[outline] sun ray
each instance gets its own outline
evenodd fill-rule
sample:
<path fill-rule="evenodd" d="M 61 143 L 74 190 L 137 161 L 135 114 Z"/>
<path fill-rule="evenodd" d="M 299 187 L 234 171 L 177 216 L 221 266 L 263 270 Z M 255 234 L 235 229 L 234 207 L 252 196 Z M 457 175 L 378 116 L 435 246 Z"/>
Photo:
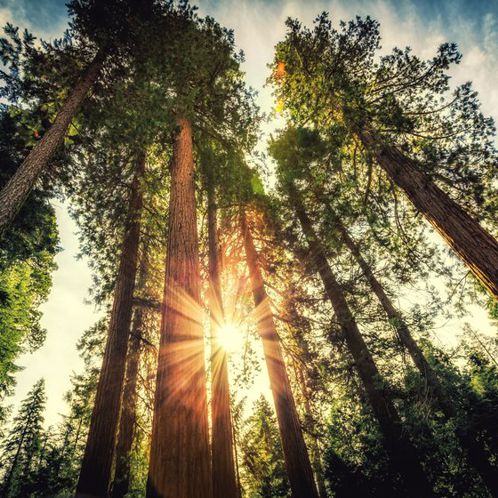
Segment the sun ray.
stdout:
<path fill-rule="evenodd" d="M 241 325 L 231 322 L 225 322 L 218 330 L 218 336 L 217 338 L 220 345 L 227 353 L 240 353 L 243 349 L 245 341 L 244 334 Z"/>

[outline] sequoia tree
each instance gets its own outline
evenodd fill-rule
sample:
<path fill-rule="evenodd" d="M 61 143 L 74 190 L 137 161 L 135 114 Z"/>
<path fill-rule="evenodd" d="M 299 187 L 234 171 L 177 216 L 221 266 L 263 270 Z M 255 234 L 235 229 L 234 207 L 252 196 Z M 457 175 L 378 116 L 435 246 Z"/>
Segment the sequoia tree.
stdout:
<path fill-rule="evenodd" d="M 206 174 L 206 185 L 208 218 L 209 274 L 209 296 L 211 347 L 211 370 L 212 380 L 211 384 L 212 450 L 212 467 L 213 489 L 214 496 L 225 496 L 229 498 L 238 498 L 238 492 L 235 473 L 232 422 L 230 403 L 230 395 L 228 374 L 227 353 L 223 348 L 218 339 L 219 329 L 224 323 L 224 316 L 220 276 L 221 270 L 220 265 L 216 197 L 214 172 L 211 168 Z"/>
<path fill-rule="evenodd" d="M 334 311 L 364 387 L 369 401 L 383 434 L 386 451 L 390 454 L 392 467 L 402 476 L 408 493 L 412 496 L 434 496 L 433 492 L 421 464 L 418 452 L 403 430 L 401 419 L 394 404 L 385 391 L 381 386 L 383 381 L 371 354 L 361 334 L 341 288 L 329 264 L 324 250 L 314 231 L 311 221 L 306 212 L 297 189 L 291 183 L 287 188 L 310 250 L 310 258 L 321 278 L 326 292 Z"/>
<path fill-rule="evenodd" d="M 276 46 L 274 79 L 277 97 L 297 125 L 311 121 L 324 131 L 336 125 L 336 130 L 349 137 L 348 147 L 363 146 L 398 187 L 403 190 L 416 209 L 423 214 L 489 292 L 498 299 L 498 242 L 477 220 L 482 220 L 490 226 L 494 225 L 492 193 L 496 179 L 496 152 L 493 141 L 494 123 L 481 114 L 476 94 L 467 83 L 450 93 L 448 68 L 461 60 L 455 44 L 442 44 L 433 60 L 424 61 L 411 54 L 410 49 L 396 49 L 376 62 L 375 57 L 380 45 L 379 24 L 368 17 L 341 24 L 339 31 L 334 28 L 325 13 L 317 18 L 313 31 L 305 28 L 296 20 L 287 20 L 288 33 L 285 40 Z"/>
<path fill-rule="evenodd" d="M 192 133 L 191 122 L 187 116 L 179 115 L 170 168 L 171 180 L 166 267 L 154 414 L 147 493 L 148 498 L 168 496 L 191 498 L 198 496 L 211 496 L 211 481 L 209 452 L 206 377 L 204 361 L 204 341 L 200 300 L 200 276 L 195 194 Z"/>
<path fill-rule="evenodd" d="M 140 220 L 142 205 L 141 183 L 145 170 L 146 152 L 138 152 L 135 161 L 135 171 L 131 187 L 127 217 L 114 293 L 113 306 L 106 345 L 86 447 L 77 488 L 77 495 L 85 496 L 87 495 L 106 496 L 110 484 L 112 464 L 121 403 L 122 388 L 124 379 L 132 310 L 133 295 L 137 270 L 140 233 Z"/>
<path fill-rule="evenodd" d="M 197 153 L 202 136 L 214 137 L 218 143 L 236 143 L 253 120 L 255 112 L 252 94 L 244 85 L 240 68 L 241 56 L 235 50 L 233 33 L 208 17 L 201 20 L 190 5 L 181 2 L 174 14 L 175 18 L 168 32 L 162 32 L 154 52 L 154 80 L 162 90 L 164 99 L 170 97 L 172 112 L 176 119 L 170 172 L 171 178 L 165 286 L 162 313 L 161 338 L 159 354 L 147 495 L 151 497 L 167 495 L 182 497 L 210 496 L 212 489 L 209 446 L 206 375 L 204 361 L 204 341 L 202 309 L 200 301 L 201 282 L 200 278 L 194 167 L 194 134 Z M 197 469 L 194 475 L 189 471 L 193 468 Z"/>
<path fill-rule="evenodd" d="M 293 497 L 308 496 L 318 498 L 318 495 L 311 466 L 287 372 L 279 337 L 275 325 L 273 315 L 258 260 L 258 255 L 244 211 L 240 215 L 241 230 L 249 272 L 256 311 L 258 332 L 261 337 L 275 406 L 286 467 Z"/>

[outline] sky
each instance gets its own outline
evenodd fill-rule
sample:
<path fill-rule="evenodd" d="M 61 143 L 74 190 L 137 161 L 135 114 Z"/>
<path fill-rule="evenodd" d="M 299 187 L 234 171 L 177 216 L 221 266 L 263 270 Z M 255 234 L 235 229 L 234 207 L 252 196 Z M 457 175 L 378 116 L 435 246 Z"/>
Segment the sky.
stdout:
<path fill-rule="evenodd" d="M 267 64 L 273 59 L 273 47 L 284 35 L 286 17 L 297 17 L 308 26 L 321 11 L 328 11 L 335 24 L 341 19 L 346 21 L 357 15 L 368 15 L 380 21 L 383 51 L 388 52 L 395 46 L 410 46 L 417 55 L 431 58 L 440 43 L 447 41 L 456 42 L 463 53 L 463 61 L 452 72 L 454 85 L 471 80 L 479 92 L 484 113 L 493 116 L 498 123 L 498 86 L 495 81 L 498 68 L 498 0 L 322 0 L 293 1 L 227 0 L 201 0 L 195 3 L 199 6 L 201 15 L 211 14 L 223 25 L 234 29 L 237 46 L 245 52 L 246 61 L 243 66 L 248 84 L 259 92 L 258 104 L 265 113 L 271 111 L 274 105 L 269 88 L 263 87 L 269 71 Z M 65 204 L 55 203 L 62 249 L 56 258 L 58 269 L 54 274 L 53 286 L 49 299 L 42 307 L 42 324 L 47 330 L 46 344 L 35 353 L 23 355 L 18 362 L 25 369 L 18 374 L 16 393 L 10 400 L 15 412 L 19 403 L 38 379 L 43 376 L 46 381 L 48 400 L 46 415 L 46 425 L 56 423 L 65 409 L 63 394 L 69 389 L 71 372 L 80 370 L 82 365 L 75 347 L 80 335 L 99 318 L 99 312 L 88 301 L 88 289 L 92 281 L 86 259 L 77 259 L 78 251 L 77 228 L 69 216 Z M 64 0 L 0 0 L 0 25 L 9 22 L 30 30 L 37 36 L 51 41 L 62 34 L 68 22 Z M 484 311 L 476 309 L 468 321 L 483 330 L 492 331 Z M 455 335 L 455 331 L 461 324 L 447 323 L 441 325 L 437 334 L 442 342 Z M 264 126 L 267 134 L 279 124 L 274 122 Z M 261 374 L 257 382 L 266 382 Z"/>

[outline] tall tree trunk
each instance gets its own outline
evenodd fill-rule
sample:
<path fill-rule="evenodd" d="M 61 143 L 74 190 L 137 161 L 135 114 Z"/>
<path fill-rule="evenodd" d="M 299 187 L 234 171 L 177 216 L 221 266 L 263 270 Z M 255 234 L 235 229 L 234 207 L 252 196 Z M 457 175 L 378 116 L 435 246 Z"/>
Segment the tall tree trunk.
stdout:
<path fill-rule="evenodd" d="M 123 390 L 122 404 L 116 449 L 115 470 L 113 485 L 111 494 L 112 498 L 123 498 L 129 490 L 130 476 L 130 460 L 131 452 L 135 430 L 136 420 L 137 382 L 138 378 L 141 343 L 141 337 L 143 333 L 143 308 L 137 307 L 134 312 L 133 322 L 129 340 L 129 346 L 126 369 L 126 378 Z M 139 280 L 137 287 L 142 289 L 146 276 L 146 270 L 144 267 L 144 258 L 142 258 Z"/>
<path fill-rule="evenodd" d="M 357 244 L 351 237 L 346 228 L 333 212 L 334 222 L 341 239 L 353 255 L 385 312 L 392 325 L 396 330 L 400 340 L 407 350 L 420 373 L 426 380 L 427 384 L 434 396 L 446 418 L 456 419 L 457 411 L 449 395 L 431 366 L 428 362 L 422 350 L 414 339 L 402 315 L 395 307 L 389 298 L 367 262 L 363 257 Z M 485 450 L 471 434 L 468 435 L 457 426 L 456 433 L 461 444 L 467 453 L 469 461 L 480 474 L 493 496 L 498 496 L 498 470 L 491 465 Z"/>
<path fill-rule="evenodd" d="M 233 438 L 234 458 L 236 478 L 237 488 L 237 498 L 242 498 L 242 488 L 241 484 L 239 464 L 238 447 L 238 443 L 237 430 L 234 422 L 233 413 L 231 413 L 232 417 L 232 430 Z"/>
<path fill-rule="evenodd" d="M 218 254 L 219 249 L 218 238 L 216 196 L 213 182 L 212 173 L 208 171 L 207 176 L 208 230 L 209 256 L 209 298 L 211 341 L 212 349 L 211 358 L 212 380 L 211 396 L 212 432 L 212 466 L 213 492 L 215 497 L 238 498 L 238 492 L 235 471 L 232 426 L 227 358 L 227 353 L 220 344 L 218 338 L 218 330 L 224 321 L 224 315 L 220 279 L 220 264 Z"/>
<path fill-rule="evenodd" d="M 306 339 L 305 327 L 299 326 L 292 331 L 295 341 L 294 348 L 297 355 L 293 362 L 296 380 L 300 390 L 302 398 L 302 403 L 307 423 L 307 432 L 309 437 L 310 447 L 311 463 L 320 498 L 328 498 L 326 488 L 319 444 L 319 438 L 316 431 L 316 420 L 313 410 L 313 388 L 310 384 L 310 373 L 302 366 L 307 365 L 312 361 L 309 345 Z M 289 298 L 284 307 L 283 320 L 290 324 L 295 323 L 299 323 L 299 314 L 294 300 Z M 290 297 L 294 292 L 290 287 L 287 291 Z"/>
<path fill-rule="evenodd" d="M 120 411 L 132 312 L 133 295 L 137 270 L 138 251 L 140 236 L 140 221 L 143 199 L 140 183 L 145 170 L 146 153 L 140 153 L 136 161 L 136 169 L 131 188 L 129 211 L 120 260 L 107 339 L 86 446 L 76 492 L 77 497 L 102 497 L 107 496 L 110 480 Z"/>
<path fill-rule="evenodd" d="M 312 446 L 311 450 L 312 454 L 312 464 L 318 488 L 319 498 L 328 498 L 328 494 L 326 490 L 322 463 L 321 458 L 318 437 L 314 431 L 310 436 L 312 440 Z M 307 418 L 312 421 L 314 420 L 313 411 L 311 407 L 311 394 L 301 368 L 299 374 L 300 372 L 301 380 L 300 378 L 301 387 L 304 399 L 304 405 Z"/>
<path fill-rule="evenodd" d="M 19 211 L 35 184 L 40 174 L 51 159 L 62 140 L 76 112 L 98 75 L 105 58 L 105 52 L 101 49 L 82 75 L 68 98 L 63 105 L 49 129 L 38 143 L 30 152 L 14 174 L 0 192 L 0 237 L 4 235 L 7 228 Z"/>
<path fill-rule="evenodd" d="M 413 204 L 435 228 L 454 251 L 494 297 L 498 301 L 498 242 L 474 219 L 444 192 L 429 179 L 419 168 L 416 162 L 402 153 L 396 148 L 385 143 L 371 132 L 367 131 L 361 131 L 359 137 L 365 147 L 372 152 L 381 166 L 399 188 L 403 190 Z"/>
<path fill-rule="evenodd" d="M 147 487 L 147 498 L 209 498 L 212 492 L 211 483 L 208 431 L 207 398 L 202 311 L 200 304 L 200 276 L 195 196 L 192 133 L 191 124 L 184 116 L 177 119 L 178 130 L 173 147 L 169 212 L 169 235 L 166 260 L 166 269 L 160 343 L 149 471 Z"/>
<path fill-rule="evenodd" d="M 319 440 L 314 427 L 307 433 L 311 439 L 312 467 L 315 475 L 315 479 L 318 487 L 319 498 L 329 498 L 326 489 L 319 445 Z M 307 420 L 312 422 L 314 426 L 316 418 L 315 420 L 312 407 L 312 391 L 308 383 L 308 377 L 307 375 L 300 366 L 296 365 L 296 374 L 300 387 L 304 402 L 304 408 Z M 309 350 L 307 346 L 303 346 L 297 345 L 303 355 L 303 360 L 307 361 L 309 357 Z"/>
<path fill-rule="evenodd" d="M 293 498 L 300 498 L 305 497 L 318 498 L 317 492 L 309 457 L 296 409 L 295 403 L 285 365 L 279 337 L 275 325 L 272 312 L 259 265 L 257 252 L 246 219 L 245 213 L 241 212 L 241 228 L 254 299 L 259 319 L 257 325 L 260 336 L 262 340 L 265 358 L 269 374 L 271 388 L 274 400 L 282 445 L 288 477 L 290 482 Z"/>
<path fill-rule="evenodd" d="M 407 492 L 414 498 L 434 496 L 430 485 L 420 463 L 420 459 L 417 451 L 403 431 L 401 420 L 394 404 L 382 387 L 383 380 L 371 355 L 348 305 L 340 285 L 337 281 L 328 262 L 326 254 L 314 231 L 311 221 L 307 214 L 297 189 L 291 186 L 288 191 L 310 249 L 310 255 L 313 263 L 322 280 L 327 295 L 331 303 L 366 393 L 374 414 L 379 424 L 384 440 L 384 445 L 390 457 L 391 465 L 403 478 Z"/>

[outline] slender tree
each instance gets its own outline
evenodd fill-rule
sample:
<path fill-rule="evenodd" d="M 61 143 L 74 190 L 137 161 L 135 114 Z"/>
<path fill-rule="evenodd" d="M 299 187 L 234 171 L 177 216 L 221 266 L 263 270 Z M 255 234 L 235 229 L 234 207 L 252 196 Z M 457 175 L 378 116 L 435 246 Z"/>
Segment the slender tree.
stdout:
<path fill-rule="evenodd" d="M 310 258 L 321 278 L 328 297 L 331 303 L 349 349 L 354 361 L 372 409 L 378 421 L 383 434 L 385 447 L 390 456 L 392 466 L 403 478 L 407 490 L 411 496 L 433 496 L 433 491 L 420 462 L 420 458 L 416 449 L 403 431 L 402 422 L 394 404 L 382 387 L 383 380 L 367 346 L 361 334 L 341 288 L 328 262 L 325 251 L 315 233 L 310 219 L 306 212 L 297 189 L 291 183 L 289 187 L 289 194 L 306 238 L 310 251 Z"/>
<path fill-rule="evenodd" d="M 208 430 L 206 379 L 202 322 L 202 312 L 200 304 L 200 276 L 196 214 L 192 133 L 191 123 L 187 117 L 179 115 L 177 119 L 178 130 L 175 135 L 171 165 L 171 181 L 166 268 L 159 353 L 147 494 L 148 498 L 157 498 L 168 496 L 178 498 L 211 497 L 211 483 Z"/>
<path fill-rule="evenodd" d="M 274 79 L 277 96 L 297 124 L 312 121 L 323 131 L 334 127 L 336 134 L 349 138 L 347 145 L 353 148 L 361 144 L 432 225 L 492 295 L 498 299 L 498 243 L 477 220 L 481 219 L 495 227 L 493 212 L 497 207 L 485 200 L 486 194 L 491 197 L 496 179 L 496 152 L 493 136 L 495 132 L 493 122 L 482 115 L 477 95 L 467 83 L 450 93 L 447 69 L 461 59 L 454 43 L 442 44 L 434 58 L 424 62 L 407 50 L 396 49 L 375 63 L 376 52 L 380 47 L 379 24 L 369 17 L 342 24 L 339 30 L 334 29 L 326 13 L 317 18 L 313 31 L 305 28 L 296 20 L 287 20 L 288 33 L 285 41 L 278 44 L 275 59 L 277 69 Z M 279 63 L 284 68 L 278 72 Z"/>
<path fill-rule="evenodd" d="M 138 492 L 137 486 L 143 487 L 146 469 L 137 469 L 136 465 L 145 455 L 141 454 L 144 431 L 147 442 L 151 411 L 148 402 L 152 393 L 150 386 L 153 372 L 149 372 L 149 361 L 155 368 L 157 329 L 160 307 L 156 307 L 156 298 L 162 278 L 160 270 L 162 258 L 163 238 L 154 239 L 154 230 L 158 229 L 161 236 L 164 231 L 164 226 L 155 220 L 159 213 L 146 211 L 142 219 L 142 234 L 141 251 L 137 282 L 134 294 L 134 310 L 132 326 L 130 334 L 125 383 L 123 389 L 123 396 L 116 450 L 114 477 L 111 492 L 111 498 L 123 497 L 128 493 Z M 149 203 L 148 192 L 145 191 L 144 203 Z M 148 182 L 153 167 L 148 167 Z M 154 276 L 157 271 L 159 279 Z M 154 308 L 150 305 L 154 301 Z M 149 155 L 149 165 L 151 160 Z"/>
<path fill-rule="evenodd" d="M 28 155 L 0 192 L 0 235 L 1 237 L 24 203 L 35 184 L 40 174 L 50 161 L 64 137 L 67 130 L 79 107 L 97 78 L 105 59 L 105 53 L 102 49 L 96 55 L 94 59 L 86 69 L 75 86 L 72 92 L 59 111 L 52 125 Z"/>
<path fill-rule="evenodd" d="M 238 498 L 238 492 L 235 471 L 232 424 L 227 357 L 227 352 L 220 343 L 218 338 L 220 326 L 224 324 L 224 316 L 220 277 L 221 270 L 220 266 L 218 232 L 216 194 L 214 180 L 214 172 L 211 168 L 206 174 L 207 208 L 208 212 L 209 280 L 209 304 L 210 314 L 212 387 L 211 388 L 212 446 L 212 468 L 213 490 L 214 496 L 223 496 L 227 498 Z"/>
<path fill-rule="evenodd" d="M 317 159 L 323 151 L 323 144 L 314 133 L 302 129 L 297 131 L 290 129 L 281 136 L 282 144 L 292 150 L 286 152 L 286 156 L 282 156 L 281 144 L 273 140 L 271 149 L 274 155 L 284 160 L 293 154 L 293 161 L 297 163 L 304 160 L 305 165 L 300 172 L 307 178 L 307 182 L 318 202 L 324 206 L 328 218 L 335 236 L 346 246 L 356 261 L 383 309 L 387 318 L 396 331 L 400 341 L 406 349 L 447 419 L 453 419 L 456 424 L 456 434 L 462 446 L 466 451 L 469 461 L 479 473 L 491 492 L 497 487 L 497 470 L 491 463 L 484 444 L 463 428 L 455 402 L 426 358 L 424 353 L 415 340 L 407 324 L 400 311 L 395 307 L 384 288 L 367 261 L 363 256 L 358 245 L 353 239 L 338 213 L 333 207 L 329 199 L 312 173 L 314 167 L 308 163 L 314 155 Z M 313 151 L 309 150 L 309 146 L 313 146 Z"/>
<path fill-rule="evenodd" d="M 309 323 L 300 316 L 297 310 L 293 287 L 286 287 L 286 298 L 283 304 L 283 317 L 291 331 L 295 377 L 301 396 L 301 403 L 305 418 L 305 431 L 308 435 L 310 443 L 311 460 L 320 498 L 328 498 L 324 477 L 318 432 L 316 428 L 317 418 L 314 413 L 314 397 L 320 389 L 318 389 L 320 375 L 309 346 L 307 337 L 310 331 Z"/>
<path fill-rule="evenodd" d="M 109 488 L 121 402 L 122 388 L 124 379 L 131 320 L 133 295 L 135 283 L 140 235 L 140 218 L 142 207 L 142 196 L 141 183 L 145 170 L 146 152 L 139 152 L 135 160 L 135 170 L 130 193 L 128 213 L 115 288 L 113 304 L 106 347 L 103 359 L 86 447 L 77 488 L 77 496 L 105 496 Z"/>
<path fill-rule="evenodd" d="M 254 299 L 258 319 L 257 326 L 263 345 L 277 417 L 284 456 L 293 497 L 308 496 L 318 498 L 318 495 L 309 458 L 286 369 L 280 342 L 259 264 L 258 256 L 246 218 L 245 212 L 241 212 L 241 229 Z"/>
<path fill-rule="evenodd" d="M 29 488 L 36 461 L 40 457 L 43 434 L 43 416 L 46 400 L 44 379 L 40 379 L 33 387 L 26 398 L 22 403 L 19 412 L 14 420 L 14 424 L 2 446 L 2 465 L 6 469 L 1 488 L 3 497 L 22 496 Z"/>
<path fill-rule="evenodd" d="M 353 255 L 390 322 L 396 331 L 401 342 L 408 352 L 419 372 L 425 379 L 428 386 L 444 414 L 449 419 L 457 419 L 458 413 L 453 401 L 430 364 L 427 360 L 424 353 L 415 340 L 407 324 L 399 310 L 397 310 L 370 266 L 361 253 L 357 243 L 353 240 L 347 229 L 334 213 L 334 224 L 342 241 Z M 485 449 L 479 441 L 458 426 L 459 422 L 457 421 L 456 433 L 463 447 L 467 452 L 469 460 L 481 476 L 491 493 L 495 496 L 498 489 L 498 479 L 497 470 L 490 462 Z"/>
<path fill-rule="evenodd" d="M 122 498 L 128 493 L 130 482 L 130 461 L 136 422 L 137 396 L 137 387 L 141 347 L 141 339 L 143 331 L 143 310 L 139 307 L 135 307 L 132 326 L 129 339 L 126 367 L 126 377 L 123 389 L 119 427 L 115 455 L 115 466 L 114 477 L 111 494 L 112 498 Z M 144 286 L 146 275 L 145 253 L 142 258 L 137 285 L 139 289 Z"/>

